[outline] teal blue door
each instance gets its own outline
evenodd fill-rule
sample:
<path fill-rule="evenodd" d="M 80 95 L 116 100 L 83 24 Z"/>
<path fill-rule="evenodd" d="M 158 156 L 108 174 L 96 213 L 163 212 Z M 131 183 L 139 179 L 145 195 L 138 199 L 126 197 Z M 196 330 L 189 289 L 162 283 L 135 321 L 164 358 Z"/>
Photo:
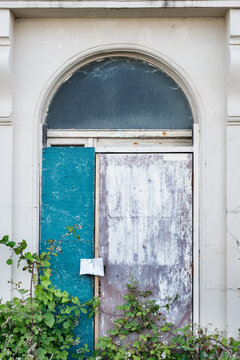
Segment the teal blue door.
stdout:
<path fill-rule="evenodd" d="M 48 239 L 59 239 L 67 233 L 67 226 L 79 225 L 83 228 L 79 231 L 80 239 L 66 235 L 61 246 L 62 250 L 62 254 L 54 258 L 51 265 L 52 273 L 52 281 L 54 285 L 62 290 L 66 290 L 70 295 L 77 296 L 81 302 L 88 300 L 93 297 L 93 288 L 94 284 L 93 277 L 89 275 L 79 275 L 80 261 L 81 258 L 94 258 L 94 208 L 95 154 L 93 148 L 50 147 L 43 150 L 42 175 L 42 190 L 41 199 L 42 203 L 41 220 L 41 229 L 40 252 L 46 248 Z M 81 344 L 88 343 L 89 348 L 93 349 L 93 318 L 82 315 L 80 321 L 75 333 L 81 337 Z"/>

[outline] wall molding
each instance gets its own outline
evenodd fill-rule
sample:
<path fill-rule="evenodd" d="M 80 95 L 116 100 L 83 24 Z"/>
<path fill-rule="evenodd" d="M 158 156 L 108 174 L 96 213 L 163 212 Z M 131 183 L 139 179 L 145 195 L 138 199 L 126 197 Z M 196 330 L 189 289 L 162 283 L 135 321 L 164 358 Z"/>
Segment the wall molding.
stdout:
<path fill-rule="evenodd" d="M 202 103 L 198 92 L 190 78 L 183 69 L 172 60 L 164 55 L 150 48 L 128 43 L 115 44 L 107 44 L 103 46 L 98 46 L 91 48 L 79 53 L 68 60 L 59 68 L 58 68 L 45 85 L 38 100 L 38 103 L 35 110 L 35 118 L 37 123 L 44 123 L 48 107 L 53 97 L 59 86 L 71 76 L 77 69 L 86 64 L 97 59 L 109 56 L 125 56 L 137 58 L 149 62 L 158 67 L 172 77 L 178 84 L 186 95 L 191 107 L 195 124 L 198 123 L 204 118 L 204 112 Z"/>
<path fill-rule="evenodd" d="M 10 119 L 9 120 L 5 119 L 5 121 L 0 121 L 0 127 L 3 126 L 12 126 L 12 123 Z"/>
<path fill-rule="evenodd" d="M 228 117 L 227 121 L 227 125 L 230 126 L 240 126 L 240 116 L 236 116 L 234 117 Z"/>
<path fill-rule="evenodd" d="M 240 115 L 240 9 L 231 9 L 226 16 L 227 36 L 228 63 L 228 80 L 227 103 L 227 107 L 228 123 L 239 121 Z"/>
<path fill-rule="evenodd" d="M 13 43 L 13 30 L 14 20 L 12 15 L 10 11 L 2 9 L 0 11 L 0 76 L 1 80 L 0 85 L 0 123 L 11 123 L 12 105 L 12 97 L 11 74 L 11 58 Z"/>
<path fill-rule="evenodd" d="M 224 17 L 230 8 L 240 9 L 240 4 L 239 0 L 151 0 L 153 1 L 145 0 L 96 0 L 98 1 L 91 0 L 87 1 L 83 0 L 30 0 L 26 1 L 18 0 L 0 0 L 0 7 L 3 9 L 10 9 L 17 18 L 88 18 L 108 18 L 143 18 L 148 17 L 155 18 L 162 17 L 166 18 L 185 17 L 187 12 L 187 17 Z"/>
<path fill-rule="evenodd" d="M 239 0 L 172 0 L 155 0 L 151 1 L 145 0 L 127 0 L 123 1 L 115 0 L 110 1 L 108 0 L 100 0 L 96 1 L 90 0 L 86 1 L 76 0 L 62 0 L 58 1 L 34 0 L 30 1 L 6 0 L 1 0 L 1 8 L 59 8 L 60 6 L 64 8 L 154 8 L 158 7 L 167 8 L 222 8 L 226 9 L 233 8 L 240 8 Z"/>

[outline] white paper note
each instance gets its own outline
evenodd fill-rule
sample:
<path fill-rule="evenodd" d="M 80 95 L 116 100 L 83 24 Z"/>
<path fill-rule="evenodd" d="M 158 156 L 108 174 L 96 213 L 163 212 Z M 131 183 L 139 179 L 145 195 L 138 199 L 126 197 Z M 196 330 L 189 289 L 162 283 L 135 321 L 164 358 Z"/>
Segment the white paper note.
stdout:
<path fill-rule="evenodd" d="M 80 275 L 89 274 L 91 275 L 104 276 L 104 271 L 103 262 L 102 258 L 96 258 L 92 259 L 81 259 L 80 262 Z"/>

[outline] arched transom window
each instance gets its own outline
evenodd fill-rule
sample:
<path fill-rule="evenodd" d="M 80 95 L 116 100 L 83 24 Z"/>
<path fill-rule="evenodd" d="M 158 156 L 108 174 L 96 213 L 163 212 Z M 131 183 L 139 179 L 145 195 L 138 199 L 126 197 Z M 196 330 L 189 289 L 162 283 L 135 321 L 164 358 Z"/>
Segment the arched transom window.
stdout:
<path fill-rule="evenodd" d="M 155 66 L 145 61 L 137 59 L 124 57 L 107 57 L 84 65 L 69 78 L 59 87 L 50 104 L 47 115 L 46 122 L 49 129 L 89 129 L 93 130 L 108 129 L 167 129 L 192 129 L 193 119 L 191 109 L 184 93 L 177 83 L 167 74 Z"/>

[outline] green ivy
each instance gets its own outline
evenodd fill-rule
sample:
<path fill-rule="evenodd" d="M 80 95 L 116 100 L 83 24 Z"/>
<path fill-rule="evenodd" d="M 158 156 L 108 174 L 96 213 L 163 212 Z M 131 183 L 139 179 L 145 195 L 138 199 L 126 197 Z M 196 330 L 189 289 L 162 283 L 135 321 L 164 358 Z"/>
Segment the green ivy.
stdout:
<path fill-rule="evenodd" d="M 99 338 L 94 355 L 88 358 L 90 360 L 146 360 L 169 359 L 195 360 L 208 359 L 240 359 L 240 339 L 228 339 L 216 331 L 213 335 L 209 335 L 206 329 L 193 329 L 192 324 L 180 329 L 174 329 L 174 325 L 167 322 L 165 318 L 162 314 L 162 309 L 151 297 L 151 292 L 147 291 L 139 291 L 135 283 L 132 282 L 128 285 L 129 293 L 123 296 L 125 303 L 116 308 L 121 311 L 121 315 L 117 315 L 113 321 L 114 325 L 113 329 L 109 330 L 107 336 Z M 169 299 L 169 303 L 164 306 L 166 312 L 175 299 Z"/>
<path fill-rule="evenodd" d="M 93 355 L 86 357 L 89 351 L 86 343 L 83 348 L 79 348 L 79 339 L 74 336 L 73 330 L 78 324 L 81 313 L 87 313 L 91 316 L 101 309 L 98 298 L 94 298 L 81 305 L 77 297 L 70 297 L 66 291 L 62 291 L 54 287 L 50 279 L 51 273 L 50 262 L 51 256 L 57 256 L 61 251 L 61 244 L 64 238 L 69 234 L 79 238 L 76 232 L 77 227 L 68 227 L 68 232 L 58 241 L 49 239 L 49 246 L 46 252 L 39 254 L 26 251 L 27 245 L 26 240 L 16 243 L 5 236 L 0 240 L 0 244 L 7 246 L 18 259 L 18 266 L 22 265 L 22 270 L 28 272 L 30 277 L 30 285 L 28 290 L 22 288 L 21 283 L 10 282 L 19 295 L 6 303 L 0 302 L 0 359 L 7 360 L 65 360 L 69 358 L 69 348 L 75 346 L 77 352 L 71 356 L 77 359 L 100 360 L 139 360 L 180 359 L 184 360 L 223 359 L 227 360 L 240 359 L 240 339 L 227 338 L 221 333 L 216 331 L 211 335 L 206 329 L 194 328 L 191 324 L 181 329 L 175 329 L 174 325 L 169 323 L 162 314 L 162 309 L 152 298 L 151 291 L 141 291 L 133 281 L 127 285 L 129 292 L 123 296 L 125 303 L 117 308 L 119 315 L 113 314 L 113 328 L 108 331 L 108 335 L 99 339 Z M 168 303 L 164 305 L 164 312 L 168 310 L 175 299 L 169 299 Z M 7 261 L 10 266 L 13 261 L 11 256 Z"/>
<path fill-rule="evenodd" d="M 0 303 L 0 359 L 9 360 L 27 360 L 34 359 L 39 360 L 52 359 L 67 360 L 70 347 L 75 345 L 77 351 L 74 357 L 80 359 L 88 350 L 86 345 L 83 350 L 78 348 L 79 338 L 75 338 L 73 331 L 78 323 L 81 313 L 87 313 L 87 304 L 80 304 L 78 297 L 70 297 L 66 291 L 61 291 L 53 286 L 50 279 L 51 272 L 50 265 L 50 259 L 51 255 L 57 256 L 61 249 L 61 241 L 49 240 L 49 246 L 48 251 L 39 255 L 36 253 L 32 254 L 24 249 L 28 248 L 25 239 L 18 244 L 13 241 L 9 241 L 8 236 L 4 236 L 0 241 L 0 243 L 12 249 L 12 253 L 18 257 L 18 266 L 23 263 L 22 270 L 30 273 L 30 285 L 29 290 L 22 289 L 21 282 L 17 283 L 10 282 L 19 295 L 6 303 Z M 8 258 L 7 264 L 12 265 L 12 258 Z M 72 234 L 73 229 L 69 227 L 68 231 Z"/>

